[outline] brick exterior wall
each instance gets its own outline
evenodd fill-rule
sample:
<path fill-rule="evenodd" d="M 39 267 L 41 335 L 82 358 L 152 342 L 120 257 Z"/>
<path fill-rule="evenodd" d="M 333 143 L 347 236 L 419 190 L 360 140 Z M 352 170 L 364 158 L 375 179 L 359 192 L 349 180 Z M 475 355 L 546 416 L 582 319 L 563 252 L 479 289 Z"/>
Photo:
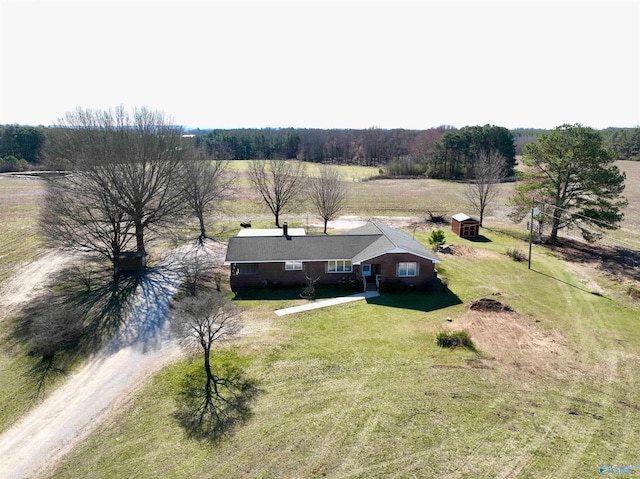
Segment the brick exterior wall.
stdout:
<path fill-rule="evenodd" d="M 285 263 L 257 263 L 257 274 L 243 275 L 236 275 L 232 264 L 230 282 L 233 291 L 243 288 L 278 284 L 279 286 L 302 287 L 306 284 L 305 272 L 312 278 L 320 277 L 316 284 L 336 284 L 342 282 L 356 281 L 359 285 L 362 281 L 359 265 L 354 265 L 352 273 L 327 273 L 327 262 L 303 262 L 304 271 L 285 271 Z M 430 287 L 436 276 L 434 265 L 430 260 L 422 258 L 406 253 L 398 253 L 396 254 L 386 254 L 370 260 L 364 263 L 379 265 L 379 273 L 383 284 L 405 287 L 412 287 L 416 289 L 425 289 Z M 418 276 L 412 277 L 397 277 L 397 265 L 401 262 L 413 262 L 418 263 Z"/>
<path fill-rule="evenodd" d="M 367 263 L 380 264 L 380 271 L 382 286 L 393 286 L 398 285 L 409 288 L 412 284 L 414 289 L 425 289 L 430 287 L 436 276 L 434 265 L 432 261 L 406 253 L 397 254 L 386 254 L 378 258 L 372 259 Z M 398 277 L 397 272 L 397 265 L 401 262 L 414 262 L 418 263 L 418 276 L 412 277 Z"/>
<path fill-rule="evenodd" d="M 305 276 L 305 272 L 312 278 L 320 277 L 316 284 L 335 284 L 339 282 L 347 282 L 351 280 L 360 281 L 359 266 L 353 266 L 353 273 L 327 273 L 327 262 L 303 262 L 303 271 L 285 271 L 285 263 L 258 263 L 258 274 L 246 275 L 233 275 L 233 265 L 230 281 L 232 290 L 248 287 L 252 287 L 277 284 L 281 286 L 305 286 L 307 283 Z"/>

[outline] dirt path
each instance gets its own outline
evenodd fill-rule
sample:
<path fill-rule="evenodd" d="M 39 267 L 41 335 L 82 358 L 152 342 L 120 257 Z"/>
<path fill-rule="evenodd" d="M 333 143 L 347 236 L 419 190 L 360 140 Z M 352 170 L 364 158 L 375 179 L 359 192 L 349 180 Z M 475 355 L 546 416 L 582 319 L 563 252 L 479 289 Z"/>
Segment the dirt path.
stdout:
<path fill-rule="evenodd" d="M 126 323 L 106 347 L 89 360 L 85 366 L 74 374 L 58 389 L 28 415 L 0 436 L 0 477 L 7 479 L 29 478 L 38 477 L 45 469 L 53 467 L 64 455 L 105 421 L 142 385 L 144 381 L 167 364 L 180 356 L 181 351 L 177 341 L 171 335 L 169 325 L 171 300 L 176 292 L 180 279 L 175 267 L 176 259 L 184 254 L 185 247 L 166 256 L 162 263 L 147 274 L 140 284 L 126 312 Z M 5 297 L 3 305 L 9 302 L 15 306 L 33 297 L 16 291 L 19 300 Z M 47 267 L 50 274 L 64 259 L 48 256 L 47 260 L 51 262 Z M 41 261 L 22 270 L 21 277 L 28 271 L 40 271 L 47 261 Z M 211 250 L 218 259 L 225 251 L 216 244 Z M 9 282 L 9 286 L 21 284 L 19 276 Z M 15 290 L 11 287 L 3 291 L 10 292 Z"/>
<path fill-rule="evenodd" d="M 67 266 L 72 256 L 56 251 L 52 251 L 23 267 L 13 276 L 0 285 L 0 321 L 10 316 L 12 312 L 38 295 L 50 282 L 54 278 L 55 274 Z"/>
<path fill-rule="evenodd" d="M 107 418 L 150 376 L 179 355 L 180 350 L 175 344 L 167 343 L 150 351 L 134 346 L 123 348 L 110 355 L 99 355 L 73 376 L 44 402 L 20 422 L 0 436 L 0 478 L 34 478 L 46 468 L 52 466 Z"/>

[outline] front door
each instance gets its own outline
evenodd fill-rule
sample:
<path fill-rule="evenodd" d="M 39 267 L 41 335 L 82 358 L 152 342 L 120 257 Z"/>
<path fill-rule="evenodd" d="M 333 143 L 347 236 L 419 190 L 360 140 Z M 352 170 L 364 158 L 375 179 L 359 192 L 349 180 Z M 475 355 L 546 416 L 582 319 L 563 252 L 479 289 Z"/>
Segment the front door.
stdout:
<path fill-rule="evenodd" d="M 362 267 L 362 276 L 367 277 L 371 276 L 371 265 L 369 264 L 363 264 Z"/>

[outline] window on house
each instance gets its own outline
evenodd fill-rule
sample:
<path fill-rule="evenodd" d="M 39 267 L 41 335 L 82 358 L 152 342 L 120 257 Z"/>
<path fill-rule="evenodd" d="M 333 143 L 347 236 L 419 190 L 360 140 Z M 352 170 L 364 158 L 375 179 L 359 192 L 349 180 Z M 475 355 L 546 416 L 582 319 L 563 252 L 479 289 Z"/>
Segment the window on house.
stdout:
<path fill-rule="evenodd" d="M 418 264 L 415 262 L 402 262 L 398 264 L 398 277 L 412 277 L 417 276 L 418 270 Z"/>
<path fill-rule="evenodd" d="M 242 263 L 236 265 L 236 274 L 239 275 L 253 275 L 258 274 L 258 264 L 254 263 Z"/>
<path fill-rule="evenodd" d="M 302 261 L 286 261 L 285 264 L 285 270 L 288 271 L 300 271 L 303 269 L 302 265 Z"/>
<path fill-rule="evenodd" d="M 328 273 L 352 273 L 352 265 L 350 260 L 329 260 L 328 263 L 328 270 L 327 268 Z"/>

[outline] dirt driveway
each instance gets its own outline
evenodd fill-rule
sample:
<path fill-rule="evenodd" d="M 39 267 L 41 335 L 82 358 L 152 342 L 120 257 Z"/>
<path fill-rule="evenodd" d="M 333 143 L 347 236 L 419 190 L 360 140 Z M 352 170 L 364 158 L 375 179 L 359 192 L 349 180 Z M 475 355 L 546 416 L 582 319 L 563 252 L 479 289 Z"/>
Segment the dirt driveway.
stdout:
<path fill-rule="evenodd" d="M 142 280 L 125 314 L 125 324 L 111 341 L 58 389 L 25 417 L 0 436 L 0 478 L 11 479 L 38 477 L 45 469 L 53 467 L 61 457 L 95 429 L 132 396 L 144 381 L 167 364 L 180 356 L 181 350 L 176 339 L 172 338 L 169 326 L 170 304 L 180 282 L 174 263 L 187 251 L 183 248 L 170 254 Z M 33 264 L 27 265 L 18 276 L 5 283 L 3 304 L 10 304 L 15 308 L 29 299 L 29 295 L 21 297 L 12 286 L 20 283 L 26 273 L 32 272 L 33 287 L 40 287 L 65 260 L 48 255 Z M 225 255 L 222 245 L 216 245 L 211 249 L 219 259 Z M 7 298 L 7 294 L 17 293 L 17 297 Z"/>
<path fill-rule="evenodd" d="M 10 316 L 15 310 L 36 297 L 50 282 L 54 278 L 56 273 L 62 270 L 73 256 L 56 251 L 47 253 L 38 259 L 24 266 L 15 274 L 4 282 L 0 288 L 0 321 Z"/>

